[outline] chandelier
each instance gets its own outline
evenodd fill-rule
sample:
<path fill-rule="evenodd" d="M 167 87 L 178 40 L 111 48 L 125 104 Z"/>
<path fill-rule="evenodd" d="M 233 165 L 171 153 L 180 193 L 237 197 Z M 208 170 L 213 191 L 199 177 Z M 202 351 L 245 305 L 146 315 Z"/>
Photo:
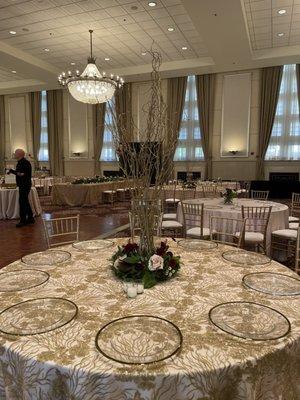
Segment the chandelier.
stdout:
<path fill-rule="evenodd" d="M 74 75 L 71 71 L 63 72 L 58 76 L 58 83 L 64 87 L 67 87 L 72 96 L 77 100 L 84 103 L 93 104 L 108 102 L 114 95 L 116 88 L 121 88 L 124 82 L 124 80 L 118 76 L 112 74 L 108 77 L 105 72 L 100 73 L 95 63 L 96 59 L 93 55 L 92 48 L 92 38 L 93 30 L 89 30 L 90 36 L 90 57 L 88 57 L 88 63 L 82 74 L 77 70 Z"/>

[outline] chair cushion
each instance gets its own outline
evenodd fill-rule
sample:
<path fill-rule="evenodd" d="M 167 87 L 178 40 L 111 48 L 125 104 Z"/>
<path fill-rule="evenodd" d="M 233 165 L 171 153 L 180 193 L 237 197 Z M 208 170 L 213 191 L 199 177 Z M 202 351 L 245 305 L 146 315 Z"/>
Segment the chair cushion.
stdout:
<path fill-rule="evenodd" d="M 106 194 L 110 194 L 117 193 L 113 190 L 106 190 L 102 192 Z"/>
<path fill-rule="evenodd" d="M 264 241 L 264 236 L 262 233 L 258 232 L 245 232 L 245 242 L 256 243 L 260 243 Z M 235 236 L 238 237 L 240 236 L 240 232 L 236 232 Z"/>
<path fill-rule="evenodd" d="M 167 220 L 162 222 L 162 229 L 166 229 L 169 228 L 171 229 L 182 228 L 183 226 L 180 222 L 171 220 Z"/>
<path fill-rule="evenodd" d="M 118 190 L 116 191 L 123 192 L 127 189 L 122 188 L 118 188 L 120 189 L 116 189 Z"/>
<path fill-rule="evenodd" d="M 299 227 L 299 222 L 291 222 L 293 223 L 289 223 L 289 229 L 297 230 Z"/>
<path fill-rule="evenodd" d="M 193 227 L 195 228 L 191 228 L 186 231 L 186 235 L 189 236 L 201 237 L 201 232 L 200 227 Z M 208 228 L 203 228 L 203 236 L 209 236 L 210 234 L 210 229 Z"/>
<path fill-rule="evenodd" d="M 176 220 L 177 216 L 177 214 L 175 213 L 166 213 L 164 214 L 163 215 L 163 220 Z"/>
<path fill-rule="evenodd" d="M 179 203 L 180 201 L 180 199 L 174 198 L 169 198 L 164 200 L 166 201 L 164 202 L 171 203 Z"/>
<path fill-rule="evenodd" d="M 299 218 L 298 217 L 290 216 L 289 217 L 289 222 L 299 222 Z"/>
<path fill-rule="evenodd" d="M 295 239 L 297 238 L 297 232 L 296 230 L 288 229 L 283 229 L 281 230 L 274 231 L 273 230 L 272 235 L 282 237 L 284 238 Z"/>

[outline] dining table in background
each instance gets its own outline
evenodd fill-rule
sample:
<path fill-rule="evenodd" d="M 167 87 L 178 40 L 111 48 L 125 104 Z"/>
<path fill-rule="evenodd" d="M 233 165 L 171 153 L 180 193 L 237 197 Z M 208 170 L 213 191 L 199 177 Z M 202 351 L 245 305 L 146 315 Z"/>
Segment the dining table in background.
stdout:
<path fill-rule="evenodd" d="M 0 188 L 0 219 L 19 219 L 19 192 L 18 188 Z M 40 202 L 36 188 L 32 186 L 29 196 L 29 200 L 34 216 L 39 216 L 42 211 Z"/>
<path fill-rule="evenodd" d="M 108 182 L 81 184 L 64 183 L 54 184 L 52 188 L 52 204 L 57 205 L 66 206 L 64 205 L 73 206 L 94 206 L 102 203 L 102 193 L 107 190 L 113 190 L 127 188 L 129 183 L 125 181 L 114 181 L 112 182 Z"/>
<path fill-rule="evenodd" d="M 222 253 L 233 248 L 222 245 L 209 250 L 193 251 L 181 247 L 169 238 L 170 251 L 181 256 L 183 264 L 177 276 L 166 282 L 159 284 L 133 299 L 128 299 L 123 289 L 123 285 L 112 272 L 109 261 L 117 246 L 126 243 L 127 238 L 114 239 L 114 245 L 101 251 L 91 252 L 80 251 L 71 246 L 59 247 L 71 254 L 70 261 L 54 266 L 41 265 L 36 267 L 27 267 L 18 260 L 2 269 L 2 273 L 30 268 L 46 271 L 50 276 L 47 282 L 37 287 L 12 293 L 0 293 L 1 311 L 17 303 L 31 299 L 50 297 L 58 297 L 74 302 L 78 308 L 78 314 L 69 324 L 50 332 L 28 336 L 0 335 L 0 398 L 4 400 L 37 399 L 55 400 L 59 399 L 144 400 L 197 400 L 201 399 L 246 400 L 252 399 L 271 400 L 300 398 L 299 365 L 300 337 L 299 312 L 299 296 L 274 296 L 249 289 L 242 285 L 242 278 L 250 272 L 268 271 L 287 275 L 295 279 L 296 274 L 274 261 L 264 265 L 245 266 L 224 260 Z M 106 357 L 96 348 L 95 339 L 98 331 L 114 319 L 141 314 L 165 318 L 181 330 L 183 340 L 181 350 L 169 358 L 149 365 L 135 365 L 123 364 Z M 209 320 L 209 310 L 222 303 L 232 301 L 255 302 L 275 309 L 289 319 L 291 330 L 286 336 L 276 340 L 257 341 L 238 338 L 219 330 Z M 143 347 L 141 333 L 131 330 L 125 334 L 134 336 L 136 345 Z M 169 340 L 161 334 L 161 340 Z"/>
<path fill-rule="evenodd" d="M 204 204 L 203 226 L 209 229 L 210 217 L 213 216 L 228 218 L 242 218 L 242 213 L 241 206 L 250 207 L 267 207 L 272 206 L 271 214 L 267 231 L 267 251 L 270 252 L 271 237 L 271 233 L 276 230 L 288 229 L 289 225 L 289 209 L 287 205 L 280 203 L 269 201 L 241 198 L 234 199 L 232 204 L 224 204 L 224 198 L 216 198 L 212 199 L 208 198 L 194 199 L 183 200 L 184 202 L 192 204 Z M 179 202 L 177 209 L 177 218 L 179 222 L 184 223 L 183 213 L 181 204 Z"/>

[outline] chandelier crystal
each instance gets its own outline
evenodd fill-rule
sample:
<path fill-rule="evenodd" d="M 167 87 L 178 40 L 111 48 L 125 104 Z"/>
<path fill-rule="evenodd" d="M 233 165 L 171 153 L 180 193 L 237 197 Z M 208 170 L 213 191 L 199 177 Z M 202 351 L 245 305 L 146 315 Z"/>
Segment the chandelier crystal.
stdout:
<path fill-rule="evenodd" d="M 112 74 L 108 77 L 105 72 L 100 73 L 95 63 L 96 59 L 93 57 L 92 50 L 92 35 L 93 31 L 89 29 L 90 37 L 90 56 L 88 59 L 88 63 L 82 74 L 77 70 L 74 75 L 71 71 L 61 73 L 58 78 L 58 82 L 64 87 L 67 87 L 72 96 L 77 100 L 84 103 L 93 104 L 102 103 L 111 100 L 117 88 L 121 88 L 124 82 L 124 80 L 118 76 Z"/>

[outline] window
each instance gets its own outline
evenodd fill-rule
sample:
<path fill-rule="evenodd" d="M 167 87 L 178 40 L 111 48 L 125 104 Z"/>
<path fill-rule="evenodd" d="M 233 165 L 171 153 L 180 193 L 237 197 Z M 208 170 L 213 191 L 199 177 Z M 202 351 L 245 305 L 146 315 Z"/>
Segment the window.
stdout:
<path fill-rule="evenodd" d="M 199 123 L 199 116 L 197 102 L 197 95 L 195 81 L 195 76 L 189 76 L 187 81 L 187 85 L 185 97 L 185 103 L 182 118 L 177 148 L 175 152 L 174 161 L 190 161 L 203 160 L 204 158 L 201 141 L 201 135 Z"/>
<path fill-rule="evenodd" d="M 300 132 L 299 109 L 297 89 L 296 64 L 284 66 L 278 102 L 271 137 L 265 159 L 268 160 L 300 160 Z"/>
<path fill-rule="evenodd" d="M 46 162 L 49 161 L 48 142 L 48 132 L 47 111 L 47 92 L 42 90 L 41 95 L 41 130 L 40 143 L 40 147 L 38 156 L 38 160 Z"/>
<path fill-rule="evenodd" d="M 110 106 L 109 106 L 107 102 L 106 106 L 105 121 L 105 126 L 103 140 L 103 145 L 101 154 L 100 159 L 100 161 L 108 162 L 112 162 L 117 161 L 117 159 L 115 149 L 112 132 L 113 119 L 112 111 L 110 107 L 114 108 L 115 107 L 114 103 L 114 99 L 109 102 Z"/>

